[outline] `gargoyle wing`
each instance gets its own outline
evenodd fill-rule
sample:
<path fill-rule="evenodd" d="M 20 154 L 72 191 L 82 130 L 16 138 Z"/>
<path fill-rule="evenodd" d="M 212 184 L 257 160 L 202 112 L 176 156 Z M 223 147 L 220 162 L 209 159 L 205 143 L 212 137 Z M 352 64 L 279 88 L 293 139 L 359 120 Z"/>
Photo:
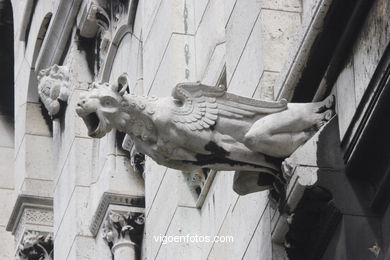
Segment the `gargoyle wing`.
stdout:
<path fill-rule="evenodd" d="M 244 97 L 225 92 L 226 90 L 225 86 L 214 87 L 203 85 L 199 83 L 185 83 L 179 84 L 173 90 L 172 95 L 177 103 L 177 107 L 173 111 L 173 120 L 174 122 L 184 126 L 191 130 L 200 130 L 212 127 L 216 122 L 219 116 L 238 119 L 248 117 L 252 117 L 259 114 L 269 114 L 282 111 L 287 108 L 287 101 L 283 99 L 283 100 L 277 102 L 263 101 Z"/>

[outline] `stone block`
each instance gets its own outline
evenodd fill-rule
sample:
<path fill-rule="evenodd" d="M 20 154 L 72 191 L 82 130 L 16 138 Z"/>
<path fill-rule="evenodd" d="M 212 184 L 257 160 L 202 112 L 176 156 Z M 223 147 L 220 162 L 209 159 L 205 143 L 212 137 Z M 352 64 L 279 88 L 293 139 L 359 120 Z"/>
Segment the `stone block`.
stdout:
<path fill-rule="evenodd" d="M 217 45 L 214 50 L 206 69 L 201 81 L 203 84 L 211 86 L 216 86 L 225 68 L 226 60 L 226 48 L 225 43 L 222 43 Z"/>
<path fill-rule="evenodd" d="M 209 5 L 212 0 L 196 0 L 198 1 L 194 1 L 194 12 L 195 26 L 195 30 L 197 30 L 201 21 L 202 21 L 205 12 Z"/>
<path fill-rule="evenodd" d="M 257 99 L 265 100 L 269 100 L 270 101 L 274 100 L 275 95 L 274 94 L 274 88 L 275 82 L 279 74 L 280 73 L 274 72 L 264 71 L 262 75 L 261 76 L 260 80 L 254 95 L 253 97 Z"/>
<path fill-rule="evenodd" d="M 0 228 L 2 228 L 6 226 L 11 215 L 16 198 L 16 195 L 13 190 L 9 189 L 0 189 L 0 197 L 2 201 L 2 207 L 0 211 Z"/>
<path fill-rule="evenodd" d="M 217 235 L 228 212 L 234 205 L 239 197 L 232 189 L 234 172 L 217 172 L 213 182 L 209 191 L 202 206 L 201 211 L 201 235 L 207 235 L 212 236 Z M 206 259 L 212 247 L 211 243 L 204 246 L 202 259 Z"/>
<path fill-rule="evenodd" d="M 67 207 L 74 190 L 76 186 L 89 186 L 91 181 L 92 163 L 91 157 L 92 149 L 92 139 L 79 138 L 75 138 L 67 158 L 63 167 L 55 183 L 54 198 L 54 203 L 56 206 L 55 215 L 62 216 L 64 213 Z"/>
<path fill-rule="evenodd" d="M 200 215 L 198 210 L 194 208 L 178 207 L 173 217 L 168 229 L 166 233 L 167 236 L 176 236 L 179 242 L 167 243 L 162 243 L 155 259 L 181 259 L 185 254 L 187 259 L 191 259 L 196 260 L 201 259 L 201 245 L 204 244 L 200 242 L 191 242 L 191 239 L 195 241 L 197 235 L 202 235 L 199 231 L 199 219 Z M 153 240 L 154 243 L 157 243 L 154 238 L 159 238 L 160 234 L 155 237 L 148 237 L 148 239 Z M 189 235 L 188 239 L 185 237 Z"/>
<path fill-rule="evenodd" d="M 356 104 L 360 104 L 359 103 L 373 75 L 377 65 L 390 39 L 390 19 L 388 19 L 390 12 L 390 2 L 386 0 L 379 0 L 374 3 L 370 10 L 367 18 L 361 30 L 354 47 L 354 58 L 353 67 L 355 75 L 355 86 Z"/>
<path fill-rule="evenodd" d="M 132 167 L 130 163 L 130 159 L 125 156 L 115 156 L 115 168 L 113 173 L 109 179 L 109 191 L 115 193 L 123 194 L 127 194 L 135 196 L 144 196 L 144 182 L 141 176 L 134 172 Z"/>
<path fill-rule="evenodd" d="M 61 258 L 64 257 L 63 259 L 76 260 L 92 260 L 96 259 L 103 260 L 103 259 L 110 260 L 112 259 L 110 255 L 110 258 L 103 258 L 99 255 L 98 259 L 97 257 L 95 245 L 95 241 L 93 237 L 77 236 L 76 237 L 73 242 L 72 246 L 68 255 L 64 256 L 60 256 Z"/>
<path fill-rule="evenodd" d="M 54 164 L 52 148 L 52 139 L 49 137 L 32 135 L 26 134 L 18 152 L 15 159 L 15 188 L 20 189 L 24 179 L 27 178 L 33 179 L 42 180 L 52 181 L 54 177 Z"/>
<path fill-rule="evenodd" d="M 69 255 L 72 245 L 77 236 L 86 236 L 90 238 L 91 234 L 88 227 L 91 220 L 91 215 L 88 208 L 89 202 L 89 187 L 76 187 L 69 201 L 64 203 L 68 203 L 65 213 L 61 216 L 54 214 L 54 249 L 57 255 L 61 256 L 65 256 Z M 54 201 L 54 208 L 56 208 L 56 201 Z"/>
<path fill-rule="evenodd" d="M 151 207 L 158 191 L 159 191 L 161 184 L 162 181 L 166 173 L 167 169 L 166 167 L 158 165 L 157 163 L 150 158 L 146 156 L 145 165 L 145 194 L 147 194 L 147 196 L 145 196 L 145 211 L 146 215 L 148 214 Z"/>
<path fill-rule="evenodd" d="M 11 189 L 13 189 L 14 185 L 14 149 L 12 148 L 4 147 L 0 147 L 0 188 Z"/>
<path fill-rule="evenodd" d="M 229 83 L 234 73 L 236 67 L 245 48 L 245 46 L 253 29 L 259 14 L 261 7 L 260 1 L 256 0 L 237 0 L 235 4 L 229 20 L 226 26 L 226 43 L 227 57 L 226 66 L 227 82 Z"/>
<path fill-rule="evenodd" d="M 229 19 L 230 19 L 236 3 L 238 1 L 236 0 L 225 0 L 224 3 L 224 25 L 226 29 L 228 22 L 229 24 Z"/>
<path fill-rule="evenodd" d="M 45 180 L 29 178 L 24 178 L 22 183 L 18 191 L 19 193 L 31 195 L 35 196 L 48 197 L 53 197 L 54 185 L 52 180 Z M 15 186 L 16 188 L 16 183 Z"/>
<path fill-rule="evenodd" d="M 201 79 L 205 72 L 207 66 L 217 45 L 225 42 L 224 14 L 220 10 L 224 3 L 222 0 L 210 0 L 208 4 L 207 8 L 204 13 L 201 21 L 196 33 L 195 41 L 196 53 L 196 70 L 197 74 L 196 78 L 197 80 Z"/>
<path fill-rule="evenodd" d="M 255 24 L 244 49 L 242 55 L 239 60 L 234 73 L 231 77 L 230 84 L 229 82 L 228 87 L 229 92 L 237 94 L 244 96 L 252 97 L 255 91 L 263 72 L 264 68 L 262 48 L 263 34 L 262 36 L 261 29 L 262 25 L 260 19 L 258 19 Z M 229 42 L 226 44 L 229 45 Z M 227 55 L 229 56 L 229 52 Z"/>
<path fill-rule="evenodd" d="M 3 226 L 0 226 L 0 242 L 2 250 L 0 250 L 0 259 L 13 259 L 16 257 L 14 256 L 15 250 L 15 246 L 14 239 L 11 233 L 12 232 L 7 232 Z"/>
<path fill-rule="evenodd" d="M 153 0 L 143 3 L 142 8 L 143 20 L 144 28 L 144 32 L 143 34 L 145 38 L 148 35 L 156 15 L 159 9 L 162 2 L 162 0 Z"/>
<path fill-rule="evenodd" d="M 226 254 L 228 259 L 242 259 L 250 242 L 253 237 L 261 219 L 263 216 L 268 215 L 268 221 L 269 219 L 269 211 L 266 210 L 268 201 L 268 192 L 257 192 L 244 196 L 240 196 L 235 204 L 231 207 L 218 233 L 219 236 L 232 236 L 235 242 L 231 243 L 214 243 L 209 256 L 212 259 L 218 259 L 220 255 Z M 243 219 L 246 220 L 244 225 L 237 224 Z"/>
<path fill-rule="evenodd" d="M 262 45 L 262 50 L 264 66 L 264 70 L 275 71 L 279 71 L 281 70 L 287 56 L 292 41 L 297 32 L 300 27 L 300 13 L 289 12 L 274 10 L 263 9 L 260 14 L 260 22 L 262 25 L 261 31 L 263 44 Z"/>
<path fill-rule="evenodd" d="M 184 192 L 177 187 L 184 184 L 180 178 L 181 172 L 172 169 L 168 169 L 166 174 L 162 181 L 161 185 L 159 189 L 147 215 L 147 223 L 154 223 L 151 225 L 146 224 L 145 228 L 146 236 L 151 239 L 146 239 L 147 255 L 146 257 L 154 259 L 160 247 L 160 243 L 156 243 L 153 239 L 153 235 L 158 235 L 166 233 L 172 219 L 178 206 L 182 201 L 181 197 L 186 195 L 182 193 Z M 193 202 L 195 206 L 195 199 Z"/>
<path fill-rule="evenodd" d="M 25 131 L 27 134 L 36 135 L 46 136 L 50 137 L 52 135 L 50 132 L 48 124 L 44 119 L 42 113 L 42 109 L 46 109 L 39 103 L 28 102 L 24 104 L 26 107 L 26 114 Z"/>
<path fill-rule="evenodd" d="M 150 31 L 148 35 L 147 31 L 143 31 L 144 53 L 143 57 L 144 73 L 144 79 L 145 93 L 147 93 L 156 75 L 157 71 L 161 69 L 164 65 L 162 62 L 167 51 L 168 43 L 173 41 L 172 38 L 176 35 L 173 33 L 179 33 L 183 38 L 185 34 L 194 34 L 193 15 L 193 1 L 171 0 L 166 1 L 162 1 Z M 185 51 L 184 46 L 175 46 L 175 55 L 179 55 L 181 60 L 185 60 Z M 184 68 L 182 61 L 174 60 L 175 61 L 169 60 L 169 67 L 178 62 L 180 62 L 177 67 Z M 190 47 L 192 57 L 190 62 L 194 62 L 195 56 Z M 176 69 L 171 69 L 172 72 L 177 73 Z M 184 69 L 179 75 L 183 75 L 185 71 Z"/>
<path fill-rule="evenodd" d="M 171 38 L 159 68 L 152 82 L 148 83 L 145 75 L 146 71 L 144 70 L 145 93 L 149 95 L 162 96 L 169 96 L 172 90 L 178 83 L 195 81 L 195 56 L 194 37 L 189 35 L 173 34 Z"/>
<path fill-rule="evenodd" d="M 342 139 L 347 129 L 352 120 L 354 114 L 356 109 L 354 75 L 353 64 L 351 60 L 345 67 L 340 74 L 335 84 L 336 86 L 336 91 L 337 99 L 336 97 L 337 107 L 336 107 L 339 120 L 340 141 Z"/>
<path fill-rule="evenodd" d="M 247 260 L 255 259 L 270 260 L 274 259 L 280 260 L 272 257 L 272 247 L 271 238 L 270 221 L 269 206 L 267 206 L 255 230 L 255 231 L 248 244 L 248 246 L 244 254 L 242 259 Z"/>

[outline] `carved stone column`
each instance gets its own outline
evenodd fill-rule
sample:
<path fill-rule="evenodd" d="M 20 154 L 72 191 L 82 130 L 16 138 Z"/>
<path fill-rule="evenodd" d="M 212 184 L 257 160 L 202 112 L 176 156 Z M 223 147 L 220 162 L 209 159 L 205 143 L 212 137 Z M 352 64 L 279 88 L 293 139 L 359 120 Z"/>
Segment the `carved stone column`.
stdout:
<path fill-rule="evenodd" d="M 142 241 L 142 237 L 143 233 L 145 218 L 143 213 L 137 212 L 131 212 L 127 213 L 113 210 L 109 210 L 107 214 L 106 218 L 103 224 L 103 237 L 109 246 L 114 257 L 114 260 L 122 260 L 139 259 L 139 247 Z"/>

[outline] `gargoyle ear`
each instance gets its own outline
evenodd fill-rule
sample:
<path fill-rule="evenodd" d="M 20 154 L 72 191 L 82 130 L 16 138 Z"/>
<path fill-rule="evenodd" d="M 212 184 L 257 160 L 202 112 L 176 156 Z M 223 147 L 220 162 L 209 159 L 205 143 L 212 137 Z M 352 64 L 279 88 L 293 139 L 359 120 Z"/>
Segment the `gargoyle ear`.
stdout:
<path fill-rule="evenodd" d="M 118 87 L 118 92 L 120 95 L 124 95 L 125 93 L 129 93 L 129 87 L 127 78 L 127 74 L 125 73 L 122 74 L 122 75 L 118 77 L 117 83 Z"/>

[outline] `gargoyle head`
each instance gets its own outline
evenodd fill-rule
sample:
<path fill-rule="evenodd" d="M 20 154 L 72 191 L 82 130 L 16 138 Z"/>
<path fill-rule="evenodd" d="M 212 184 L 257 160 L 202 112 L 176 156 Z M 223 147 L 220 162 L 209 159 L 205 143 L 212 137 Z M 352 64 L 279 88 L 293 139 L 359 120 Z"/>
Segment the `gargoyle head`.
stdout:
<path fill-rule="evenodd" d="M 118 78 L 117 84 L 99 83 L 92 83 L 88 92 L 80 95 L 80 99 L 77 105 L 76 112 L 84 121 L 88 129 L 88 135 L 95 138 L 101 138 L 113 128 L 117 128 L 123 132 L 128 116 L 122 109 L 125 102 L 123 96 L 126 92 L 127 88 L 127 82 L 126 77 L 123 75 Z"/>

